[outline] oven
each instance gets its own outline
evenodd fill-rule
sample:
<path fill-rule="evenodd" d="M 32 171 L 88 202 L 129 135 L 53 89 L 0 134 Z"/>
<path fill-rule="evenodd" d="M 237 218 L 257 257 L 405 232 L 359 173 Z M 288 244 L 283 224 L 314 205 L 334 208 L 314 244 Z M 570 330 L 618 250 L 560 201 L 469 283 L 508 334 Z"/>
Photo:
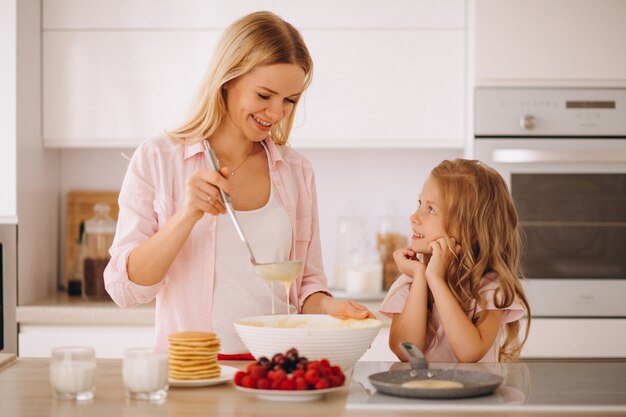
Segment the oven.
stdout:
<path fill-rule="evenodd" d="M 523 268 L 527 279 L 524 284 L 534 318 L 626 319 L 626 89 L 576 88 L 518 88 L 486 87 L 475 89 L 474 157 L 493 167 L 502 174 L 509 186 L 519 215 L 523 246 Z M 626 344 L 620 348 L 609 356 L 626 356 Z M 609 323 L 596 320 L 590 323 Z"/>

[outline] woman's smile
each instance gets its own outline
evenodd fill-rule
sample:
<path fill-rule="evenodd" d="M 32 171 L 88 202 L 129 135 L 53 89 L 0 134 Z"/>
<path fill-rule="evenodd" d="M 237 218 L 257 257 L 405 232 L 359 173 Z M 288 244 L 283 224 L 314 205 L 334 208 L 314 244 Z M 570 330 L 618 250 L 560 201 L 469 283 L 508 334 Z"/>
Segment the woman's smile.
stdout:
<path fill-rule="evenodd" d="M 265 121 L 257 117 L 258 116 L 251 115 L 251 116 L 254 121 L 257 128 L 265 132 L 266 132 L 270 131 L 273 125 L 273 123 Z"/>

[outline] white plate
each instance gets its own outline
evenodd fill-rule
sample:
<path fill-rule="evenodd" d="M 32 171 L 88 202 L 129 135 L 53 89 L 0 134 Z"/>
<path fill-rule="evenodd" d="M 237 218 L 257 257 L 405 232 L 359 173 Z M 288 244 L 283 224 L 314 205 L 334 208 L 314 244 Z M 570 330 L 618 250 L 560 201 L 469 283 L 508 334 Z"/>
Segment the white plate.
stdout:
<path fill-rule="evenodd" d="M 275 401 L 310 401 L 320 399 L 324 397 L 329 393 L 341 390 L 345 387 L 345 384 L 341 386 L 324 389 L 312 390 L 295 390 L 291 391 L 283 390 L 267 390 L 247 388 L 235 385 L 236 389 L 245 393 L 248 394 L 257 396 L 259 399 Z"/>
<path fill-rule="evenodd" d="M 195 387 L 216 385 L 233 380 L 234 376 L 238 370 L 240 369 L 228 366 L 220 365 L 220 376 L 216 378 L 196 380 L 169 380 L 169 386 L 174 387 Z"/>

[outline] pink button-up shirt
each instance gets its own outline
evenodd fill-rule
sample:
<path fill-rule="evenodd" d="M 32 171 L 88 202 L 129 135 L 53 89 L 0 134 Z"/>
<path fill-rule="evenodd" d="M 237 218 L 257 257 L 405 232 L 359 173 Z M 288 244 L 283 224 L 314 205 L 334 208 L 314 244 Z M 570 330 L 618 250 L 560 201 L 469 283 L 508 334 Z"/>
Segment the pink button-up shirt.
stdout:
<path fill-rule="evenodd" d="M 131 308 L 150 301 L 156 297 L 155 347 L 163 352 L 167 347 L 167 334 L 189 330 L 212 331 L 212 320 L 219 320 L 219 315 L 213 316 L 213 291 L 215 276 L 216 217 L 208 214 L 198 221 L 162 281 L 152 286 L 142 286 L 129 280 L 126 261 L 133 250 L 163 227 L 173 214 L 184 206 L 186 179 L 196 171 L 210 169 L 202 151 L 202 143 L 188 146 L 174 143 L 166 138 L 156 138 L 142 143 L 134 153 L 122 185 L 119 198 L 119 216 L 115 238 L 110 251 L 111 259 L 104 273 L 105 286 L 114 301 L 122 308 Z M 328 292 L 326 279 L 323 269 L 314 174 L 310 163 L 300 154 L 288 146 L 278 146 L 270 140 L 265 140 L 270 156 L 270 178 L 293 226 L 290 260 L 304 260 L 303 274 L 292 285 L 290 298 L 295 300 L 299 312 L 307 297 L 316 292 Z M 232 300 L 233 306 L 246 300 Z"/>

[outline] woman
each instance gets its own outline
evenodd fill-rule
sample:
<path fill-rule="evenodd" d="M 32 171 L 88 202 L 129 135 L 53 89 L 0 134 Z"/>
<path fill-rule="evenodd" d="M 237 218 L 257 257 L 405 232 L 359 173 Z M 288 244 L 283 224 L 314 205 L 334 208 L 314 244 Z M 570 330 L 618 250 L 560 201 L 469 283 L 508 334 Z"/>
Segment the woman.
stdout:
<path fill-rule="evenodd" d="M 364 307 L 350 301 L 333 299 L 328 292 L 322 265 L 314 174 L 308 160 L 286 145 L 288 140 L 297 104 L 311 80 L 313 63 L 300 33 L 291 25 L 270 12 L 257 12 L 246 16 L 231 25 L 222 36 L 202 86 L 193 116 L 181 127 L 168 133 L 168 138 L 159 138 L 143 142 L 134 154 L 120 192 L 118 226 L 105 276 L 106 288 L 116 303 L 125 308 L 148 302 L 156 296 L 156 348 L 163 351 L 167 346 L 167 335 L 176 331 L 199 330 L 216 332 L 221 341 L 221 354 L 238 358 L 247 351 L 235 333 L 232 321 L 239 318 L 271 313 L 273 292 L 278 299 L 276 313 L 287 313 L 286 293 L 281 285 L 275 288 L 254 273 L 246 250 L 225 213 L 225 207 L 219 193 L 219 187 L 229 195 L 258 262 L 304 260 L 303 274 L 291 286 L 290 298 L 293 310 L 302 313 L 324 313 L 339 317 L 365 318 L 374 316 Z M 211 170 L 203 153 L 202 140 L 208 140 L 222 167 L 219 173 Z"/>

